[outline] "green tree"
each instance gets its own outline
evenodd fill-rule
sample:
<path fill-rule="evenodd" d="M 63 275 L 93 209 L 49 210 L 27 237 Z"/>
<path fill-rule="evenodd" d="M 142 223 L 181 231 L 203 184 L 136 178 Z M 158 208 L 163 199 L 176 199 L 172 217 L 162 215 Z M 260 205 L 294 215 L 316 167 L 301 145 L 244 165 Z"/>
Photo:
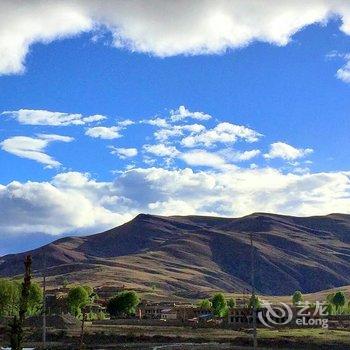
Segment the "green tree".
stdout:
<path fill-rule="evenodd" d="M 256 297 L 251 296 L 249 302 L 248 307 L 250 308 L 254 308 L 254 305 L 256 309 L 257 309 L 261 308 L 262 304 L 261 301 L 257 295 L 254 296 Z"/>
<path fill-rule="evenodd" d="M 213 310 L 215 316 L 222 317 L 224 316 L 227 311 L 227 303 L 225 298 L 223 294 L 222 293 L 218 293 L 214 295 L 211 301 Z"/>
<path fill-rule="evenodd" d="M 108 301 L 107 308 L 107 312 L 113 317 L 125 315 L 131 315 L 135 314 L 137 305 L 139 304 L 140 300 L 136 292 L 132 291 L 125 291 L 117 294 Z"/>
<path fill-rule="evenodd" d="M 336 314 L 336 309 L 334 305 L 333 306 L 333 301 L 334 293 L 333 293 L 326 295 L 326 310 L 327 314 L 332 315 Z"/>
<path fill-rule="evenodd" d="M 69 292 L 67 297 L 67 301 L 68 307 L 70 311 L 73 315 L 78 316 L 81 314 L 81 309 L 86 306 L 89 302 L 89 295 L 85 288 L 81 286 L 76 286 L 78 287 L 73 287 Z"/>
<path fill-rule="evenodd" d="M 92 287 L 88 285 L 83 285 L 82 287 L 85 289 L 88 294 L 89 298 L 90 304 L 93 304 L 98 298 L 98 297 L 97 293 L 95 293 Z"/>
<path fill-rule="evenodd" d="M 236 306 L 236 300 L 234 298 L 230 298 L 227 302 L 227 306 L 232 309 L 233 308 L 237 307 Z"/>
<path fill-rule="evenodd" d="M 209 299 L 204 299 L 199 302 L 199 307 L 202 309 L 208 310 L 211 309 L 212 305 Z"/>
<path fill-rule="evenodd" d="M 28 315 L 32 316 L 37 314 L 41 309 L 43 300 L 43 293 L 41 287 L 36 283 L 32 282 L 29 289 L 28 306 L 28 310 L 27 308 Z"/>
<path fill-rule="evenodd" d="M 292 301 L 293 305 L 297 305 L 303 302 L 304 300 L 302 293 L 299 291 L 295 291 L 292 297 Z"/>
<path fill-rule="evenodd" d="M 13 316 L 17 314 L 19 305 L 20 293 L 20 283 L 6 279 L 0 279 L 0 317 L 9 316 Z"/>
<path fill-rule="evenodd" d="M 345 292 L 339 291 L 333 295 L 332 302 L 335 307 L 338 314 L 341 313 L 342 309 L 346 304 L 346 297 L 344 293 Z"/>

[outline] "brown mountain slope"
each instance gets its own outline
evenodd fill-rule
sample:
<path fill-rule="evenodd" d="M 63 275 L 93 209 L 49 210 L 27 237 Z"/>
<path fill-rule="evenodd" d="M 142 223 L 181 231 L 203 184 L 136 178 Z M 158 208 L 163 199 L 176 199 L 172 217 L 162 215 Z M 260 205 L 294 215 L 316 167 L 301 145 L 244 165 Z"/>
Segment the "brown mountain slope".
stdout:
<path fill-rule="evenodd" d="M 254 235 L 256 263 L 256 284 L 259 292 L 272 295 L 290 294 L 297 288 L 307 293 L 350 284 L 350 215 L 333 214 L 327 216 L 306 218 L 257 213 L 238 219 L 192 216 L 182 217 L 164 217 L 141 214 L 131 221 L 121 226 L 99 234 L 83 237 L 64 238 L 31 252 L 37 274 L 41 271 L 44 251 L 46 253 L 51 285 L 62 283 L 63 277 L 67 276 L 70 282 L 84 282 L 99 286 L 117 286 L 124 285 L 144 291 L 154 291 L 162 295 L 172 295 L 194 297 L 216 290 L 233 291 L 239 292 L 249 287 L 250 277 L 250 231 Z M 6 256 L 0 259 L 0 276 L 13 276 L 22 272 L 22 261 L 26 253 Z"/>

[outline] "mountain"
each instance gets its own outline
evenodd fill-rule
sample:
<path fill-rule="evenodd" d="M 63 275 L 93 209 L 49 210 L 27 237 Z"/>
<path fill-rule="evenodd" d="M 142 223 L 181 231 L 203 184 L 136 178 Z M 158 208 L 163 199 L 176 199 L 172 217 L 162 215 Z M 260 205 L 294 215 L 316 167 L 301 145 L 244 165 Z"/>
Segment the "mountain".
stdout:
<path fill-rule="evenodd" d="M 88 283 L 97 287 L 126 286 L 144 292 L 154 293 L 159 295 L 195 298 L 219 290 L 230 292 L 241 292 L 250 286 L 251 257 L 250 234 L 252 233 L 254 244 L 255 277 L 257 290 L 261 293 L 271 295 L 286 295 L 298 290 L 308 293 L 350 284 L 350 215 L 338 214 L 314 217 L 295 217 L 261 213 L 257 213 L 241 218 L 230 218 L 191 216 L 174 216 L 166 217 L 141 214 L 128 223 L 99 234 L 82 237 L 64 238 L 26 253 L 8 255 L 0 258 L 0 276 L 14 276 L 23 273 L 23 261 L 26 254 L 32 254 L 34 273 L 37 277 L 41 273 L 45 254 L 48 268 L 49 282 L 51 286 L 61 285 L 66 275 L 70 283 Z"/>

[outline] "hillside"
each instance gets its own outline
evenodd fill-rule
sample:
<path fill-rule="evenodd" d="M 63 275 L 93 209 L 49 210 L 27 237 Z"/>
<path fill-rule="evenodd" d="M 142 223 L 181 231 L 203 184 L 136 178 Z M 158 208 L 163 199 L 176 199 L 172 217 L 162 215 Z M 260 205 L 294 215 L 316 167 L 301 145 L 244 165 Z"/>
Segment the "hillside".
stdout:
<path fill-rule="evenodd" d="M 350 215 L 334 214 L 316 217 L 295 217 L 257 213 L 241 218 L 234 219 L 228 218 L 192 216 L 181 216 L 164 217 L 141 214 L 128 223 L 105 232 L 89 236 L 64 238 L 30 252 L 5 256 L 0 259 L 0 276 L 13 276 L 22 273 L 24 256 L 29 253 L 33 256 L 35 275 L 39 275 L 43 265 L 43 253 L 47 255 L 49 282 L 51 286 L 60 285 L 66 275 L 70 283 L 79 282 L 89 283 L 97 287 L 106 286 L 125 286 L 162 296 L 199 297 L 217 290 L 240 292 L 250 287 L 250 233 L 253 233 L 255 249 L 256 275 L 256 286 L 260 293 L 272 295 L 287 295 L 298 289 L 308 293 L 338 287 L 350 284 Z"/>

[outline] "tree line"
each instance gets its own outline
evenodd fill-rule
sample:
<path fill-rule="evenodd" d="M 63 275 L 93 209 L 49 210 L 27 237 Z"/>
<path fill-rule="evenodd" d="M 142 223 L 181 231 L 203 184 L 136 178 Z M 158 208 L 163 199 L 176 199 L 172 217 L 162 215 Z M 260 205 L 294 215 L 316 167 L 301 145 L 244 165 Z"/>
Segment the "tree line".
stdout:
<path fill-rule="evenodd" d="M 88 313 L 86 319 L 104 319 L 107 315 L 101 311 L 96 314 L 86 310 L 98 300 L 98 296 L 89 285 L 78 285 L 70 288 L 65 300 L 68 311 L 77 318 L 82 318 L 83 310 Z M 18 315 L 23 285 L 20 280 L 13 280 L 2 278 L 0 281 L 0 317 L 13 317 Z M 110 298 L 107 302 L 106 312 L 112 317 L 123 317 L 135 315 L 136 311 L 141 299 L 137 293 L 133 291 L 122 291 Z M 237 306 L 236 300 L 232 297 L 227 299 L 223 293 L 215 293 L 212 298 L 201 300 L 196 304 L 201 308 L 210 311 L 217 317 L 224 317 L 228 314 L 229 310 Z M 335 315 L 350 313 L 350 302 L 343 291 L 338 291 L 327 295 L 325 302 L 328 314 Z M 32 282 L 29 289 L 27 316 L 34 316 L 42 313 L 43 297 L 42 289 L 38 283 Z M 300 291 L 296 291 L 291 298 L 292 304 L 296 306 L 310 304 L 304 300 L 304 296 Z M 259 309 L 263 304 L 257 295 L 254 300 L 252 296 L 243 307 L 254 308 Z"/>
<path fill-rule="evenodd" d="M 338 292 L 331 293 L 327 295 L 324 303 L 328 314 L 333 315 L 350 314 L 350 300 L 347 299 L 346 294 L 342 291 L 336 291 Z M 292 297 L 292 302 L 294 306 L 304 305 L 305 304 L 309 304 L 304 298 L 303 294 L 299 291 L 296 291 Z M 309 305 L 311 306 L 314 304 Z"/>

